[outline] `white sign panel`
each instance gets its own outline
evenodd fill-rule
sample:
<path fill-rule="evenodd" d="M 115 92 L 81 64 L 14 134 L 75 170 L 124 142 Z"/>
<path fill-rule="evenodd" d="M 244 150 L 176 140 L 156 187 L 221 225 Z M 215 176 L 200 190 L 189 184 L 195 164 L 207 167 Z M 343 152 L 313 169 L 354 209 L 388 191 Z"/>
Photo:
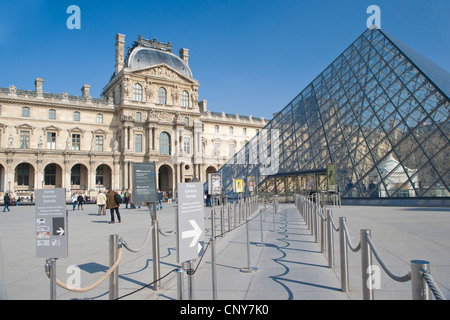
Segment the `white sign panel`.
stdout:
<path fill-rule="evenodd" d="M 35 231 L 36 237 L 36 258 L 66 258 L 68 255 L 68 241 L 67 218 L 65 195 L 65 189 L 58 188 L 56 189 L 35 189 L 35 215 L 36 227 Z"/>
<path fill-rule="evenodd" d="M 203 254 L 204 248 L 204 208 L 203 187 L 203 183 L 178 183 L 178 199 L 177 222 L 177 260 L 179 263 L 195 259 Z"/>

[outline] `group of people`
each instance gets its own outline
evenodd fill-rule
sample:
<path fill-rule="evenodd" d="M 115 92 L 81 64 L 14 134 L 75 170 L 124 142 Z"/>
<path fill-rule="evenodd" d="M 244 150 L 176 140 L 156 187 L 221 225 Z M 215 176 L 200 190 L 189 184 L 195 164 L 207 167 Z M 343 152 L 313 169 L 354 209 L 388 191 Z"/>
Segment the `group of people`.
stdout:
<path fill-rule="evenodd" d="M 131 209 L 132 205 L 131 200 L 131 194 L 129 190 L 128 190 L 122 195 L 115 191 L 111 189 L 107 192 L 101 191 L 100 190 L 96 198 L 96 202 L 98 207 L 98 216 L 106 215 L 106 209 L 110 210 L 111 219 L 109 224 L 115 223 L 115 215 L 119 223 L 121 222 L 120 210 L 119 209 L 121 203 L 125 203 L 127 209 Z M 76 196 L 75 193 L 72 197 L 73 211 L 78 204 L 78 210 L 81 208 L 83 211 L 83 203 L 86 203 L 87 199 L 81 195 Z"/>
<path fill-rule="evenodd" d="M 4 200 L 4 207 L 3 212 L 7 211 L 10 212 L 9 206 L 14 205 L 19 205 L 19 203 L 24 201 L 24 197 L 18 197 L 17 199 L 14 197 L 11 198 L 11 196 L 9 193 L 5 193 L 3 200 Z M 30 198 L 26 197 L 26 200 L 30 199 L 31 202 L 33 202 L 33 194 L 31 194 Z"/>
<path fill-rule="evenodd" d="M 98 215 L 106 215 L 106 209 L 110 209 L 110 220 L 109 224 L 115 223 L 115 216 L 117 216 L 118 222 L 121 223 L 121 219 L 119 207 L 122 202 L 122 198 L 119 193 L 114 191 L 111 188 L 106 194 L 102 191 L 99 192 L 97 196 Z"/>

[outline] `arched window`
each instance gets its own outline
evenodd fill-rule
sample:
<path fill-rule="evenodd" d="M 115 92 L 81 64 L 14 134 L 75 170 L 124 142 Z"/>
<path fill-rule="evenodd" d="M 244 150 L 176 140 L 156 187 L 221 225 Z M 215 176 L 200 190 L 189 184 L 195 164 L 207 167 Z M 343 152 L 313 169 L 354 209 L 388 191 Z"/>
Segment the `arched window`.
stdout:
<path fill-rule="evenodd" d="M 100 113 L 98 113 L 97 116 L 97 124 L 102 124 L 103 122 L 103 115 Z"/>
<path fill-rule="evenodd" d="M 186 91 L 182 91 L 181 99 L 182 103 L 182 107 L 187 107 L 185 108 L 189 107 L 189 93 Z"/>
<path fill-rule="evenodd" d="M 142 120 L 142 113 L 140 112 L 136 112 L 136 122 L 141 122 Z"/>
<path fill-rule="evenodd" d="M 44 170 L 44 179 L 45 185 L 49 186 L 50 185 L 56 185 L 56 165 L 54 164 L 48 164 Z"/>
<path fill-rule="evenodd" d="M 167 92 L 165 88 L 161 87 L 160 87 L 158 91 L 158 100 L 159 104 L 166 104 L 167 100 Z"/>
<path fill-rule="evenodd" d="M 134 85 L 133 92 L 133 100 L 136 101 L 141 102 L 142 100 L 142 87 L 139 83 L 135 83 Z"/>
<path fill-rule="evenodd" d="M 56 110 L 54 109 L 50 109 L 49 112 L 49 119 L 53 120 L 56 119 Z"/>
<path fill-rule="evenodd" d="M 233 134 L 233 130 L 234 131 L 232 126 L 230 126 L 229 129 L 229 134 Z"/>
<path fill-rule="evenodd" d="M 76 111 L 73 113 L 73 120 L 77 122 L 81 121 L 80 120 L 80 112 Z"/>
<path fill-rule="evenodd" d="M 168 133 L 166 132 L 162 132 L 159 137 L 159 151 L 160 155 L 169 155 L 171 154 L 170 141 L 170 137 Z"/>

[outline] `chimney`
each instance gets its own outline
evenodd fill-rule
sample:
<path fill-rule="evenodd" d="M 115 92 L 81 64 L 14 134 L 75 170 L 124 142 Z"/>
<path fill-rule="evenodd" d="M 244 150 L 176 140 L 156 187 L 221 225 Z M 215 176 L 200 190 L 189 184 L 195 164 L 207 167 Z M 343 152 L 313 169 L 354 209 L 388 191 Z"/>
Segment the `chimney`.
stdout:
<path fill-rule="evenodd" d="M 43 81 L 45 81 L 41 78 L 36 78 L 35 81 L 35 86 L 37 95 L 40 96 L 43 94 Z"/>
<path fill-rule="evenodd" d="M 87 99 L 91 98 L 90 94 L 90 90 L 91 86 L 89 84 L 85 84 L 82 88 L 81 90 L 82 92 L 82 97 L 86 99 Z"/>
<path fill-rule="evenodd" d="M 116 46 L 116 51 L 115 58 L 116 56 L 115 73 L 117 75 L 123 69 L 124 65 L 124 57 L 125 39 L 125 35 L 121 34 L 116 34 L 116 41 L 115 48 Z"/>
<path fill-rule="evenodd" d="M 189 49 L 181 48 L 179 51 L 180 58 L 186 62 L 186 64 L 189 64 L 188 59 L 189 61 Z"/>
<path fill-rule="evenodd" d="M 203 100 L 198 103 L 200 111 L 202 112 L 206 112 L 207 110 L 207 100 L 205 99 Z"/>

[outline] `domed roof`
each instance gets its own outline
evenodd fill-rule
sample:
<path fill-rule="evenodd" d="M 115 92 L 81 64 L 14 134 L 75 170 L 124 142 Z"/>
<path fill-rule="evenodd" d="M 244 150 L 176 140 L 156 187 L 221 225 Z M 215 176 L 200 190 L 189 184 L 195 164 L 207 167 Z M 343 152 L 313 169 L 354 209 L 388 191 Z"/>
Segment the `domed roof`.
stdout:
<path fill-rule="evenodd" d="M 169 66 L 185 76 L 192 79 L 193 77 L 192 73 L 188 65 L 180 58 L 172 53 L 154 49 L 140 46 L 136 46 L 133 50 L 128 58 L 127 68 L 136 69 L 153 66 L 165 63 Z"/>

